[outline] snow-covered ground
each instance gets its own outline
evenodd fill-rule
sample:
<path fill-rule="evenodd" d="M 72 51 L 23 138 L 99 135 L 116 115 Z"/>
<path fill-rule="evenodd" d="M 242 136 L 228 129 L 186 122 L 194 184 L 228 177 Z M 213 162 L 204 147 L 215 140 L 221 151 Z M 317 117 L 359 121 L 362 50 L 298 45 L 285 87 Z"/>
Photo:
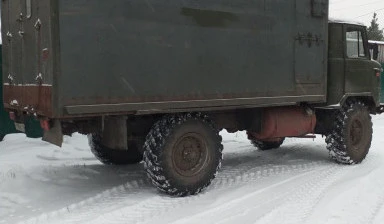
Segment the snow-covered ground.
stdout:
<path fill-rule="evenodd" d="M 384 128 L 384 116 L 374 116 L 374 135 L 371 150 L 367 158 L 362 164 L 351 166 L 339 165 L 329 160 L 324 141 L 320 136 L 316 139 L 287 139 L 280 149 L 269 151 L 257 151 L 248 141 L 244 133 L 229 134 L 222 131 L 225 152 L 222 170 L 210 187 L 200 195 L 182 198 L 175 198 L 159 193 L 149 184 L 142 168 L 142 164 L 127 166 L 105 166 L 98 162 L 90 152 L 86 137 L 78 134 L 66 138 L 62 149 L 43 142 L 39 139 L 28 139 L 22 134 L 7 135 L 0 145 L 0 223 L 154 223 L 158 224 L 165 223 L 242 223 L 349 223 L 384 223 Z"/>

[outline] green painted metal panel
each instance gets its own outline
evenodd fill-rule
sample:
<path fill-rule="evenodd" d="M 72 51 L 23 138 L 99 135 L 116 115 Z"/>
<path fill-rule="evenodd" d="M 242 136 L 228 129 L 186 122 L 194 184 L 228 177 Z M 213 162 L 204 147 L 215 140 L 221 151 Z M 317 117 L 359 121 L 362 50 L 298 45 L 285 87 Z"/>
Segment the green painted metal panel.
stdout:
<path fill-rule="evenodd" d="M 174 111 L 192 111 L 205 109 L 257 107 L 271 105 L 288 105 L 299 102 L 324 103 L 326 95 L 327 41 L 328 31 L 328 0 L 294 0 L 290 1 L 272 0 L 206 1 L 138 1 L 115 0 L 112 4 L 108 1 L 66 0 L 32 0 L 32 17 L 19 23 L 18 19 L 25 8 L 22 1 L 2 1 L 2 10 L 3 28 L 13 34 L 12 43 L 4 42 L 4 55 L 12 55 L 9 61 L 4 61 L 5 83 L 10 72 L 14 86 L 7 86 L 12 97 L 12 91 L 20 90 L 31 93 L 13 97 L 21 104 L 14 108 L 24 112 L 26 107 L 33 108 L 39 115 L 58 119 L 115 113 L 154 113 Z M 18 33 L 22 24 L 24 36 L 20 39 Z M 304 68 L 299 65 L 312 65 Z"/>
<path fill-rule="evenodd" d="M 0 92 L 0 141 L 4 135 L 12 133 L 16 133 L 18 132 L 15 127 L 14 122 L 10 120 L 8 112 L 4 110 L 3 101 L 3 84 L 1 79 Z M 25 125 L 26 135 L 29 137 L 35 138 L 42 137 L 43 133 L 43 132 L 38 121 L 33 118 L 29 118 L 25 121 Z M 2 57 L 0 53 L 0 76 L 1 78 L 2 72 Z M 0 51 L 1 53 L 2 48 L 1 44 L 0 47 Z"/>
<path fill-rule="evenodd" d="M 383 103 L 384 103 L 384 69 L 381 75 L 381 89 L 380 102 Z M 384 68 L 384 63 L 382 63 L 382 68 Z"/>

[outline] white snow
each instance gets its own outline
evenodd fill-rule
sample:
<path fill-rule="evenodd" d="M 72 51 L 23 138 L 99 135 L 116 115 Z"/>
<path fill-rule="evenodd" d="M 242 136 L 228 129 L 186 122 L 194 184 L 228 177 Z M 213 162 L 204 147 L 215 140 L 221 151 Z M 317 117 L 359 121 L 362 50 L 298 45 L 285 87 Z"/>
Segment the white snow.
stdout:
<path fill-rule="evenodd" d="M 18 105 L 18 101 L 16 100 L 12 100 L 10 103 L 10 105 Z"/>
<path fill-rule="evenodd" d="M 242 223 L 328 223 L 332 224 L 349 223 L 384 223 L 384 137 L 384 115 L 373 117 L 374 127 L 374 135 L 371 150 L 363 164 L 350 166 L 339 165 L 329 160 L 324 141 L 319 135 L 316 139 L 287 139 L 280 149 L 269 151 L 257 151 L 248 141 L 244 133 L 229 134 L 222 132 L 224 143 L 224 158 L 222 170 L 209 188 L 197 196 L 181 198 L 170 197 L 156 191 L 148 181 L 143 171 L 142 164 L 126 166 L 106 166 L 97 161 L 90 152 L 86 137 L 79 134 L 65 138 L 62 149 L 36 139 L 28 139 L 22 134 L 7 135 L 0 145 L 0 223 L 132 223 L 154 223 L 158 224 L 179 223 Z"/>
<path fill-rule="evenodd" d="M 379 41 L 369 40 L 368 42 L 372 44 L 375 44 L 384 45 L 384 41 Z"/>
<path fill-rule="evenodd" d="M 337 18 L 329 18 L 329 22 L 332 23 L 341 23 L 354 25 L 365 26 L 367 26 L 363 23 L 358 21 L 345 19 Z"/>

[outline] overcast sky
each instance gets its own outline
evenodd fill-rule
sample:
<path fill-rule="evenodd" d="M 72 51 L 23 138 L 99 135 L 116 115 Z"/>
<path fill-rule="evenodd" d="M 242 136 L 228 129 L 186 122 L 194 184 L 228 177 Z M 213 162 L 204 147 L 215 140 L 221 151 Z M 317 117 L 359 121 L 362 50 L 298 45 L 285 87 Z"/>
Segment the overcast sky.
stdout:
<path fill-rule="evenodd" d="M 384 28 L 384 0 L 330 0 L 330 17 L 335 18 L 345 19 L 358 21 L 362 22 L 368 26 L 370 25 L 370 21 L 372 20 L 373 14 L 376 11 L 378 15 L 380 28 Z"/>

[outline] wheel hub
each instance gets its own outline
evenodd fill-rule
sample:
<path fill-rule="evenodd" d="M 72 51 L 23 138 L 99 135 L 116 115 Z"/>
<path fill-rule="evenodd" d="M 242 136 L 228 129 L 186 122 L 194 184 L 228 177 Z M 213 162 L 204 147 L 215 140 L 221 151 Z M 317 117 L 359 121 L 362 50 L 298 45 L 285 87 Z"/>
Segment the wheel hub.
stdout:
<path fill-rule="evenodd" d="M 174 165 L 178 173 L 183 176 L 189 177 L 195 175 L 203 169 L 206 163 L 207 157 L 207 150 L 205 142 L 202 136 L 198 134 L 194 133 L 188 133 L 179 139 L 174 148 L 173 157 Z"/>

